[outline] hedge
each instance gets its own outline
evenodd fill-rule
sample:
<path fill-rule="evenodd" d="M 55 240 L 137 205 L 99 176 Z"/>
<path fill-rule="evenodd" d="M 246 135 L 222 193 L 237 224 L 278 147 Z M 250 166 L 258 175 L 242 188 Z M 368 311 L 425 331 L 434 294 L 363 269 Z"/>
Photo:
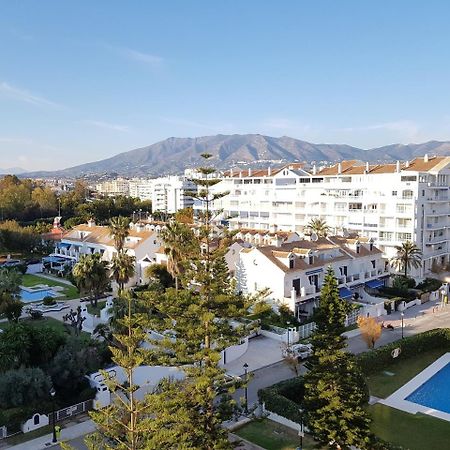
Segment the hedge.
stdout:
<path fill-rule="evenodd" d="M 383 370 L 388 366 L 392 364 L 393 360 L 391 353 L 396 348 L 400 348 L 401 352 L 395 361 L 400 361 L 428 351 L 437 348 L 450 351 L 450 329 L 435 329 L 416 335 L 408 337 L 371 351 L 365 352 L 357 356 L 357 360 L 361 368 L 362 372 L 366 375 Z"/>
<path fill-rule="evenodd" d="M 304 381 L 302 377 L 298 377 L 289 380 L 283 381 L 267 388 L 261 389 L 258 392 L 259 401 L 264 403 L 266 410 L 277 414 L 296 423 L 300 423 L 302 418 L 302 414 L 300 410 L 300 402 L 302 401 L 304 394 Z"/>

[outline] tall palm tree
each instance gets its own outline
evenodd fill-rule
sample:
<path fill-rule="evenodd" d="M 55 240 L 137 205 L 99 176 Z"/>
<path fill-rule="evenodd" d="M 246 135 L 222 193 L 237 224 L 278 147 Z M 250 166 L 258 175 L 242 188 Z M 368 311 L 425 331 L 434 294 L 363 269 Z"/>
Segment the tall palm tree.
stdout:
<path fill-rule="evenodd" d="M 123 290 L 125 286 L 134 275 L 135 273 L 135 257 L 122 252 L 113 256 L 111 264 L 111 276 L 116 282 L 121 290 Z"/>
<path fill-rule="evenodd" d="M 0 295 L 4 294 L 8 294 L 12 296 L 16 296 L 20 291 L 20 285 L 22 281 L 22 274 L 15 269 L 7 268 L 2 268 L 0 271 Z"/>
<path fill-rule="evenodd" d="M 91 303 L 95 308 L 97 305 L 98 299 L 107 289 L 109 282 L 109 277 L 107 263 L 101 259 L 101 255 L 97 253 L 89 255 L 82 255 L 79 260 L 75 265 L 72 272 L 78 288 L 81 292 L 89 293 Z"/>
<path fill-rule="evenodd" d="M 122 253 L 124 246 L 126 238 L 129 234 L 130 231 L 129 226 L 130 222 L 128 218 L 121 216 L 111 218 L 109 228 L 110 232 L 114 239 L 115 247 L 118 253 Z"/>
<path fill-rule="evenodd" d="M 422 251 L 414 243 L 410 241 L 406 241 L 400 246 L 395 246 L 397 253 L 395 257 L 391 259 L 391 264 L 398 270 L 404 270 L 404 276 L 407 277 L 408 271 L 412 268 L 417 268 L 421 267 L 422 263 Z"/>
<path fill-rule="evenodd" d="M 320 237 L 326 237 L 329 231 L 329 227 L 324 219 L 316 218 L 312 219 L 311 219 L 307 226 L 307 227 L 311 233 L 313 232 L 317 234 Z"/>
<path fill-rule="evenodd" d="M 178 291 L 179 283 L 179 277 L 183 270 L 183 263 L 192 251 L 194 248 L 195 237 L 190 228 L 185 224 L 174 221 L 166 225 L 166 228 L 161 231 L 161 237 L 164 242 L 164 251 L 167 257 L 167 271 L 171 274 L 175 281 L 175 287 Z"/>

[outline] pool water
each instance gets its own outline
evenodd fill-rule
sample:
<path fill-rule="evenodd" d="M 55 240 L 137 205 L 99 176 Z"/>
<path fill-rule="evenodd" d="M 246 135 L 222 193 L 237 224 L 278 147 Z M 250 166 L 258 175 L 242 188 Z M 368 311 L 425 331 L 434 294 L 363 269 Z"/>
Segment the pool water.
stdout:
<path fill-rule="evenodd" d="M 20 289 L 20 297 L 22 301 L 22 302 L 27 303 L 44 300 L 43 299 L 44 297 L 49 296 L 54 297 L 55 295 L 54 291 L 50 288 L 44 288 L 40 289 L 35 289 L 31 291 L 22 289 Z"/>
<path fill-rule="evenodd" d="M 444 412 L 450 413 L 450 363 L 449 363 L 440 370 L 405 399 L 405 400 L 419 404 L 423 406 Z"/>

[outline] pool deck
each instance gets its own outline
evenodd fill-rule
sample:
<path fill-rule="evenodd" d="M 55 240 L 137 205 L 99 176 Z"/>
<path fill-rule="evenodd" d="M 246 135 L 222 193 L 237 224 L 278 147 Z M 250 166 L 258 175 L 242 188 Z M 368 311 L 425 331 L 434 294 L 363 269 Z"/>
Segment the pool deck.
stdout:
<path fill-rule="evenodd" d="M 450 363 L 450 353 L 446 353 L 426 368 L 407 383 L 388 397 L 385 399 L 378 402 L 387 406 L 413 414 L 420 413 L 425 414 L 448 421 L 450 422 L 450 414 L 445 412 L 428 407 L 406 400 L 406 398 L 448 364 Z"/>

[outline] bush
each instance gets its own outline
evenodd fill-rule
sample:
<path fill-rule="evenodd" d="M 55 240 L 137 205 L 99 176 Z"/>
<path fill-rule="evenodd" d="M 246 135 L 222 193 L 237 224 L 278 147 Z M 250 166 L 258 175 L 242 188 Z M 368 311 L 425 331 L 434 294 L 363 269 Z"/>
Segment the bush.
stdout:
<path fill-rule="evenodd" d="M 417 285 L 417 289 L 421 290 L 424 292 L 430 292 L 438 290 L 441 286 L 442 285 L 442 281 L 434 278 L 426 278 L 425 280 Z"/>
<path fill-rule="evenodd" d="M 30 406 L 23 406 L 19 407 L 13 408 L 8 409 L 0 410 L 0 426 L 6 426 L 8 429 L 8 433 L 12 433 L 20 431 L 20 427 L 22 423 L 26 420 L 30 418 L 33 413 L 36 412 L 35 408 Z"/>
<path fill-rule="evenodd" d="M 56 304 L 57 303 L 54 297 L 50 296 L 45 296 L 43 299 L 43 304 L 46 306 L 51 306 Z"/>
<path fill-rule="evenodd" d="M 302 419 L 302 414 L 300 410 L 300 406 L 304 395 L 304 381 L 302 377 L 298 377 L 290 380 L 283 381 L 267 388 L 258 390 L 258 395 L 259 401 L 264 403 L 267 410 L 293 421 L 297 423 L 300 423 Z"/>
<path fill-rule="evenodd" d="M 416 284 L 414 279 L 400 275 L 401 276 L 396 276 L 393 281 L 393 287 L 399 290 L 406 291 L 410 288 L 414 288 Z"/>
<path fill-rule="evenodd" d="M 413 292 L 403 289 L 399 289 L 395 287 L 383 287 L 379 289 L 379 291 L 382 297 L 392 298 L 396 297 L 400 297 L 405 299 L 405 301 L 408 301 L 413 300 L 416 298 L 416 294 Z"/>
<path fill-rule="evenodd" d="M 413 336 L 407 337 L 403 340 L 391 343 L 378 349 L 363 353 L 357 356 L 357 361 L 365 375 L 369 375 L 374 372 L 378 372 L 392 364 L 393 360 L 391 353 L 396 348 L 401 348 L 401 353 L 394 361 L 400 361 L 417 355 L 418 354 L 437 348 L 450 351 L 450 329 L 436 329 Z"/>

